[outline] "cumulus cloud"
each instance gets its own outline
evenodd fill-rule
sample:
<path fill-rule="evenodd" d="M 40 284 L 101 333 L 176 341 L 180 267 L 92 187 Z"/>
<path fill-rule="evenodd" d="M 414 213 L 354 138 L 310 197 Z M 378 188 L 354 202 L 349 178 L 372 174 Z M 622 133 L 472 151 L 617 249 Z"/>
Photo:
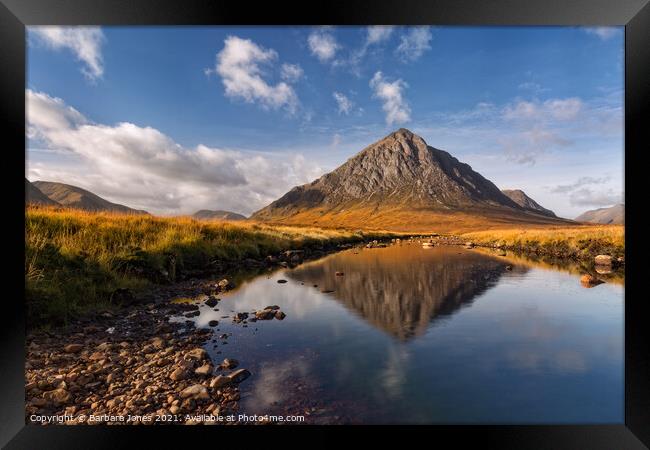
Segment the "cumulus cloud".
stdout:
<path fill-rule="evenodd" d="M 388 40 L 393 33 L 394 27 L 392 26 L 380 25 L 375 26 L 370 26 L 366 28 L 366 39 L 365 46 L 367 46 L 379 43 Z"/>
<path fill-rule="evenodd" d="M 329 27 L 322 27 L 313 31 L 308 37 L 308 45 L 311 53 L 324 63 L 332 60 L 335 56 L 337 51 L 340 47 L 332 33 Z"/>
<path fill-rule="evenodd" d="M 619 189 L 615 189 L 611 187 L 612 176 L 606 176 L 597 177 L 591 176 L 583 176 L 571 183 L 565 184 L 561 184 L 551 188 L 550 192 L 558 194 L 563 194 L 567 196 L 570 204 L 573 206 L 588 207 L 604 207 L 623 202 L 623 194 Z"/>
<path fill-rule="evenodd" d="M 99 27 L 85 27 L 79 26 L 71 27 L 49 26 L 36 26 L 34 27 L 29 27 L 29 33 L 50 48 L 57 50 L 67 49 L 73 52 L 77 59 L 83 63 L 82 73 L 90 80 L 95 80 L 102 77 L 104 70 L 103 60 L 101 46 L 105 40 L 105 36 Z"/>
<path fill-rule="evenodd" d="M 296 64 L 288 64 L 286 63 L 281 65 L 281 78 L 286 81 L 290 83 L 295 82 L 302 78 L 304 74 L 304 72 L 300 65 Z"/>
<path fill-rule="evenodd" d="M 563 137 L 556 132 L 536 126 L 530 129 L 515 131 L 498 139 L 504 150 L 507 159 L 518 164 L 530 165 L 534 165 L 540 156 L 555 148 L 562 147 L 567 147 L 572 144 L 572 141 Z"/>
<path fill-rule="evenodd" d="M 77 184 L 111 200 L 156 213 L 190 213 L 198 209 L 228 209 L 248 214 L 264 206 L 295 185 L 310 181 L 323 173 L 320 168 L 309 163 L 301 155 L 269 157 L 252 152 L 235 151 L 200 145 L 193 148 L 185 148 L 158 130 L 129 123 L 110 125 L 94 123 L 59 99 L 40 92 L 26 90 L 27 121 L 30 138 L 42 143 L 49 148 L 64 152 L 72 158 L 73 163 L 47 164 L 36 161 L 28 165 L 30 179 L 40 179 Z"/>
<path fill-rule="evenodd" d="M 396 53 L 403 61 L 410 62 L 415 61 L 423 55 L 425 51 L 431 49 L 430 43 L 432 39 L 432 35 L 430 27 L 425 26 L 421 27 L 414 27 L 400 37 L 400 43 L 396 49 Z"/>
<path fill-rule="evenodd" d="M 596 36 L 604 41 L 608 40 L 616 36 L 620 33 L 619 29 L 615 27 L 606 27 L 603 26 L 599 27 L 589 27 L 584 29 L 586 33 Z"/>
<path fill-rule="evenodd" d="M 378 70 L 370 81 L 370 86 L 373 90 L 373 97 L 380 99 L 383 103 L 382 108 L 386 114 L 386 122 L 388 125 L 404 123 L 410 120 L 410 108 L 403 96 L 403 90 L 409 86 L 401 79 L 391 82 L 387 81 L 379 70 Z"/>
<path fill-rule="evenodd" d="M 574 97 L 563 99 L 549 99 L 543 102 L 537 101 L 528 101 L 522 100 L 506 105 L 503 111 L 504 118 L 513 120 L 522 119 L 546 119 L 569 120 L 575 119 L 581 111 L 583 107 L 583 103 L 581 99 Z"/>
<path fill-rule="evenodd" d="M 295 113 L 298 103 L 298 98 L 293 88 L 285 81 L 272 85 L 263 79 L 262 67 L 278 60 L 278 53 L 271 49 L 264 49 L 248 39 L 244 39 L 234 36 L 229 36 L 224 42 L 224 48 L 218 53 L 215 72 L 222 77 L 226 97 L 242 99 L 249 103 L 257 103 L 267 109 L 275 109 L 284 108 L 291 113 Z M 287 69 L 295 75 L 297 67 Z"/>
<path fill-rule="evenodd" d="M 347 115 L 353 110 L 354 104 L 347 96 L 339 92 L 333 92 L 333 96 L 337 103 L 338 109 L 339 114 L 343 114 Z"/>

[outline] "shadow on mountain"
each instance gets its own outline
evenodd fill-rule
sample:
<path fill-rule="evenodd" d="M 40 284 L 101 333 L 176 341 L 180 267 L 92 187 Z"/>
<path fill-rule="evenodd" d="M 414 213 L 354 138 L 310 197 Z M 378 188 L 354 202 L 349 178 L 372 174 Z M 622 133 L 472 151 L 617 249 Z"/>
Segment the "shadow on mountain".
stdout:
<path fill-rule="evenodd" d="M 453 314 L 462 307 L 470 305 L 477 297 L 495 285 L 504 274 L 515 276 L 529 270 L 525 267 L 515 266 L 514 272 L 506 272 L 507 263 L 501 260 L 457 247 L 438 247 L 424 250 L 417 244 L 403 244 L 386 248 L 354 250 L 343 252 L 324 259 L 298 267 L 287 275 L 306 284 L 317 284 L 322 291 L 332 291 L 333 298 L 374 326 L 401 340 L 408 340 L 423 334 L 431 323 Z M 344 276 L 337 276 L 335 272 L 343 272 Z"/>

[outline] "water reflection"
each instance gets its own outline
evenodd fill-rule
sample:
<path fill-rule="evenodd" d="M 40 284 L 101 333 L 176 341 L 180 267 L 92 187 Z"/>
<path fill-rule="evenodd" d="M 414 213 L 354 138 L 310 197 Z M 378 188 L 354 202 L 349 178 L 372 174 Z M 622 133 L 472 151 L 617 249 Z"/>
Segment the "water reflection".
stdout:
<path fill-rule="evenodd" d="M 623 284 L 606 282 L 590 290 L 580 287 L 581 268 L 559 268 L 513 256 L 454 247 L 436 247 L 426 250 L 415 244 L 385 248 L 352 249 L 290 269 L 282 269 L 236 283 L 240 287 L 223 295 L 217 309 L 201 306 L 199 316 L 192 319 L 199 327 L 208 327 L 211 320 L 219 320 L 215 335 L 228 334 L 227 340 L 215 339 L 206 347 L 215 361 L 228 357 L 236 359 L 253 374 L 241 387 L 241 411 L 248 414 L 307 414 L 307 423 L 585 423 L 609 423 L 623 420 Z M 278 305 L 287 315 L 285 319 L 234 324 L 231 319 L 233 313 L 263 309 L 267 305 Z"/>
<path fill-rule="evenodd" d="M 318 285 L 322 291 L 332 291 L 331 296 L 374 326 L 401 340 L 407 340 L 423 334 L 432 322 L 453 314 L 462 307 L 471 304 L 474 299 L 495 285 L 506 272 L 506 262 L 490 257 L 478 257 L 470 251 L 454 247 L 441 247 L 425 251 L 414 245 L 404 245 L 385 248 L 347 251 L 330 258 L 306 264 L 288 272 L 288 276 L 307 285 Z M 525 273 L 528 269 L 524 266 L 518 266 L 516 273 Z M 343 272 L 344 276 L 336 276 L 336 272 Z"/>

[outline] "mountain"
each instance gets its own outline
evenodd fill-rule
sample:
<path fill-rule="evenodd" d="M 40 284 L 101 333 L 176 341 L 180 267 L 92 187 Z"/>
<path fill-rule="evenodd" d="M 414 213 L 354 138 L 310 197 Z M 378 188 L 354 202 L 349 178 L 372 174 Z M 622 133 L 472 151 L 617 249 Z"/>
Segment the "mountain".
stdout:
<path fill-rule="evenodd" d="M 517 189 L 513 190 L 502 190 L 503 193 L 516 203 L 523 208 L 532 212 L 544 215 L 551 217 L 557 217 L 554 212 L 541 206 L 521 190 Z"/>
<path fill-rule="evenodd" d="M 604 224 L 625 224 L 625 208 L 624 204 L 619 204 L 611 207 L 587 211 L 576 218 L 575 221 L 582 222 L 586 222 Z"/>
<path fill-rule="evenodd" d="M 220 219 L 223 220 L 244 220 L 247 218 L 240 214 L 234 212 L 222 210 L 200 210 L 193 214 L 192 217 L 197 219 L 204 220 Z"/>
<path fill-rule="evenodd" d="M 42 192 L 28 180 L 25 178 L 25 202 L 31 204 L 35 204 L 49 206 L 61 206 L 59 203 L 51 199 Z"/>
<path fill-rule="evenodd" d="M 135 214 L 149 214 L 146 211 L 133 209 L 123 205 L 110 202 L 88 191 L 78 187 L 61 183 L 42 181 L 37 181 L 32 184 L 53 201 L 54 201 L 65 207 L 81 209 L 91 211 L 110 211 Z"/>
<path fill-rule="evenodd" d="M 277 200 L 252 215 L 251 219 L 263 221 L 324 226 L 341 226 L 392 229 L 404 231 L 450 231 L 483 229 L 507 225 L 565 223 L 563 220 L 534 214 L 520 206 L 499 190 L 494 184 L 448 153 L 430 146 L 419 136 L 406 129 L 400 129 L 367 147 L 333 171 L 322 176 L 311 183 L 296 187 Z"/>

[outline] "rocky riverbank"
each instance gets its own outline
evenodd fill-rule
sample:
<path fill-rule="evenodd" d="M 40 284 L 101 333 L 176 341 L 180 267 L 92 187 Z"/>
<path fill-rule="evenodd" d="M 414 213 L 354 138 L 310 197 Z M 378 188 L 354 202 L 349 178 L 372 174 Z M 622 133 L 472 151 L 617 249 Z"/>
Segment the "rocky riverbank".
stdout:
<path fill-rule="evenodd" d="M 120 290 L 114 294 L 115 306 L 99 313 L 79 318 L 65 327 L 53 329 L 34 329 L 27 334 L 25 380 L 26 422 L 46 425 L 57 424 L 222 424 L 237 423 L 226 419 L 238 412 L 239 385 L 252 374 L 226 355 L 224 361 L 212 361 L 203 347 L 210 341 L 227 340 L 227 335 L 216 336 L 211 323 L 210 328 L 196 329 L 191 318 L 199 314 L 199 304 L 218 309 L 220 294 L 235 287 L 232 281 L 224 279 L 216 283 L 195 278 L 164 286 L 157 286 L 146 293 L 137 295 L 127 290 Z M 259 260 L 244 260 L 245 267 L 271 271 L 275 267 L 293 267 L 307 260 L 322 257 L 326 253 L 351 247 L 345 244 L 336 247 L 308 250 L 291 250 Z M 286 316 L 277 304 L 259 311 L 234 313 L 229 319 L 242 325 L 259 320 L 283 320 Z M 188 319 L 170 321 L 171 317 Z"/>

